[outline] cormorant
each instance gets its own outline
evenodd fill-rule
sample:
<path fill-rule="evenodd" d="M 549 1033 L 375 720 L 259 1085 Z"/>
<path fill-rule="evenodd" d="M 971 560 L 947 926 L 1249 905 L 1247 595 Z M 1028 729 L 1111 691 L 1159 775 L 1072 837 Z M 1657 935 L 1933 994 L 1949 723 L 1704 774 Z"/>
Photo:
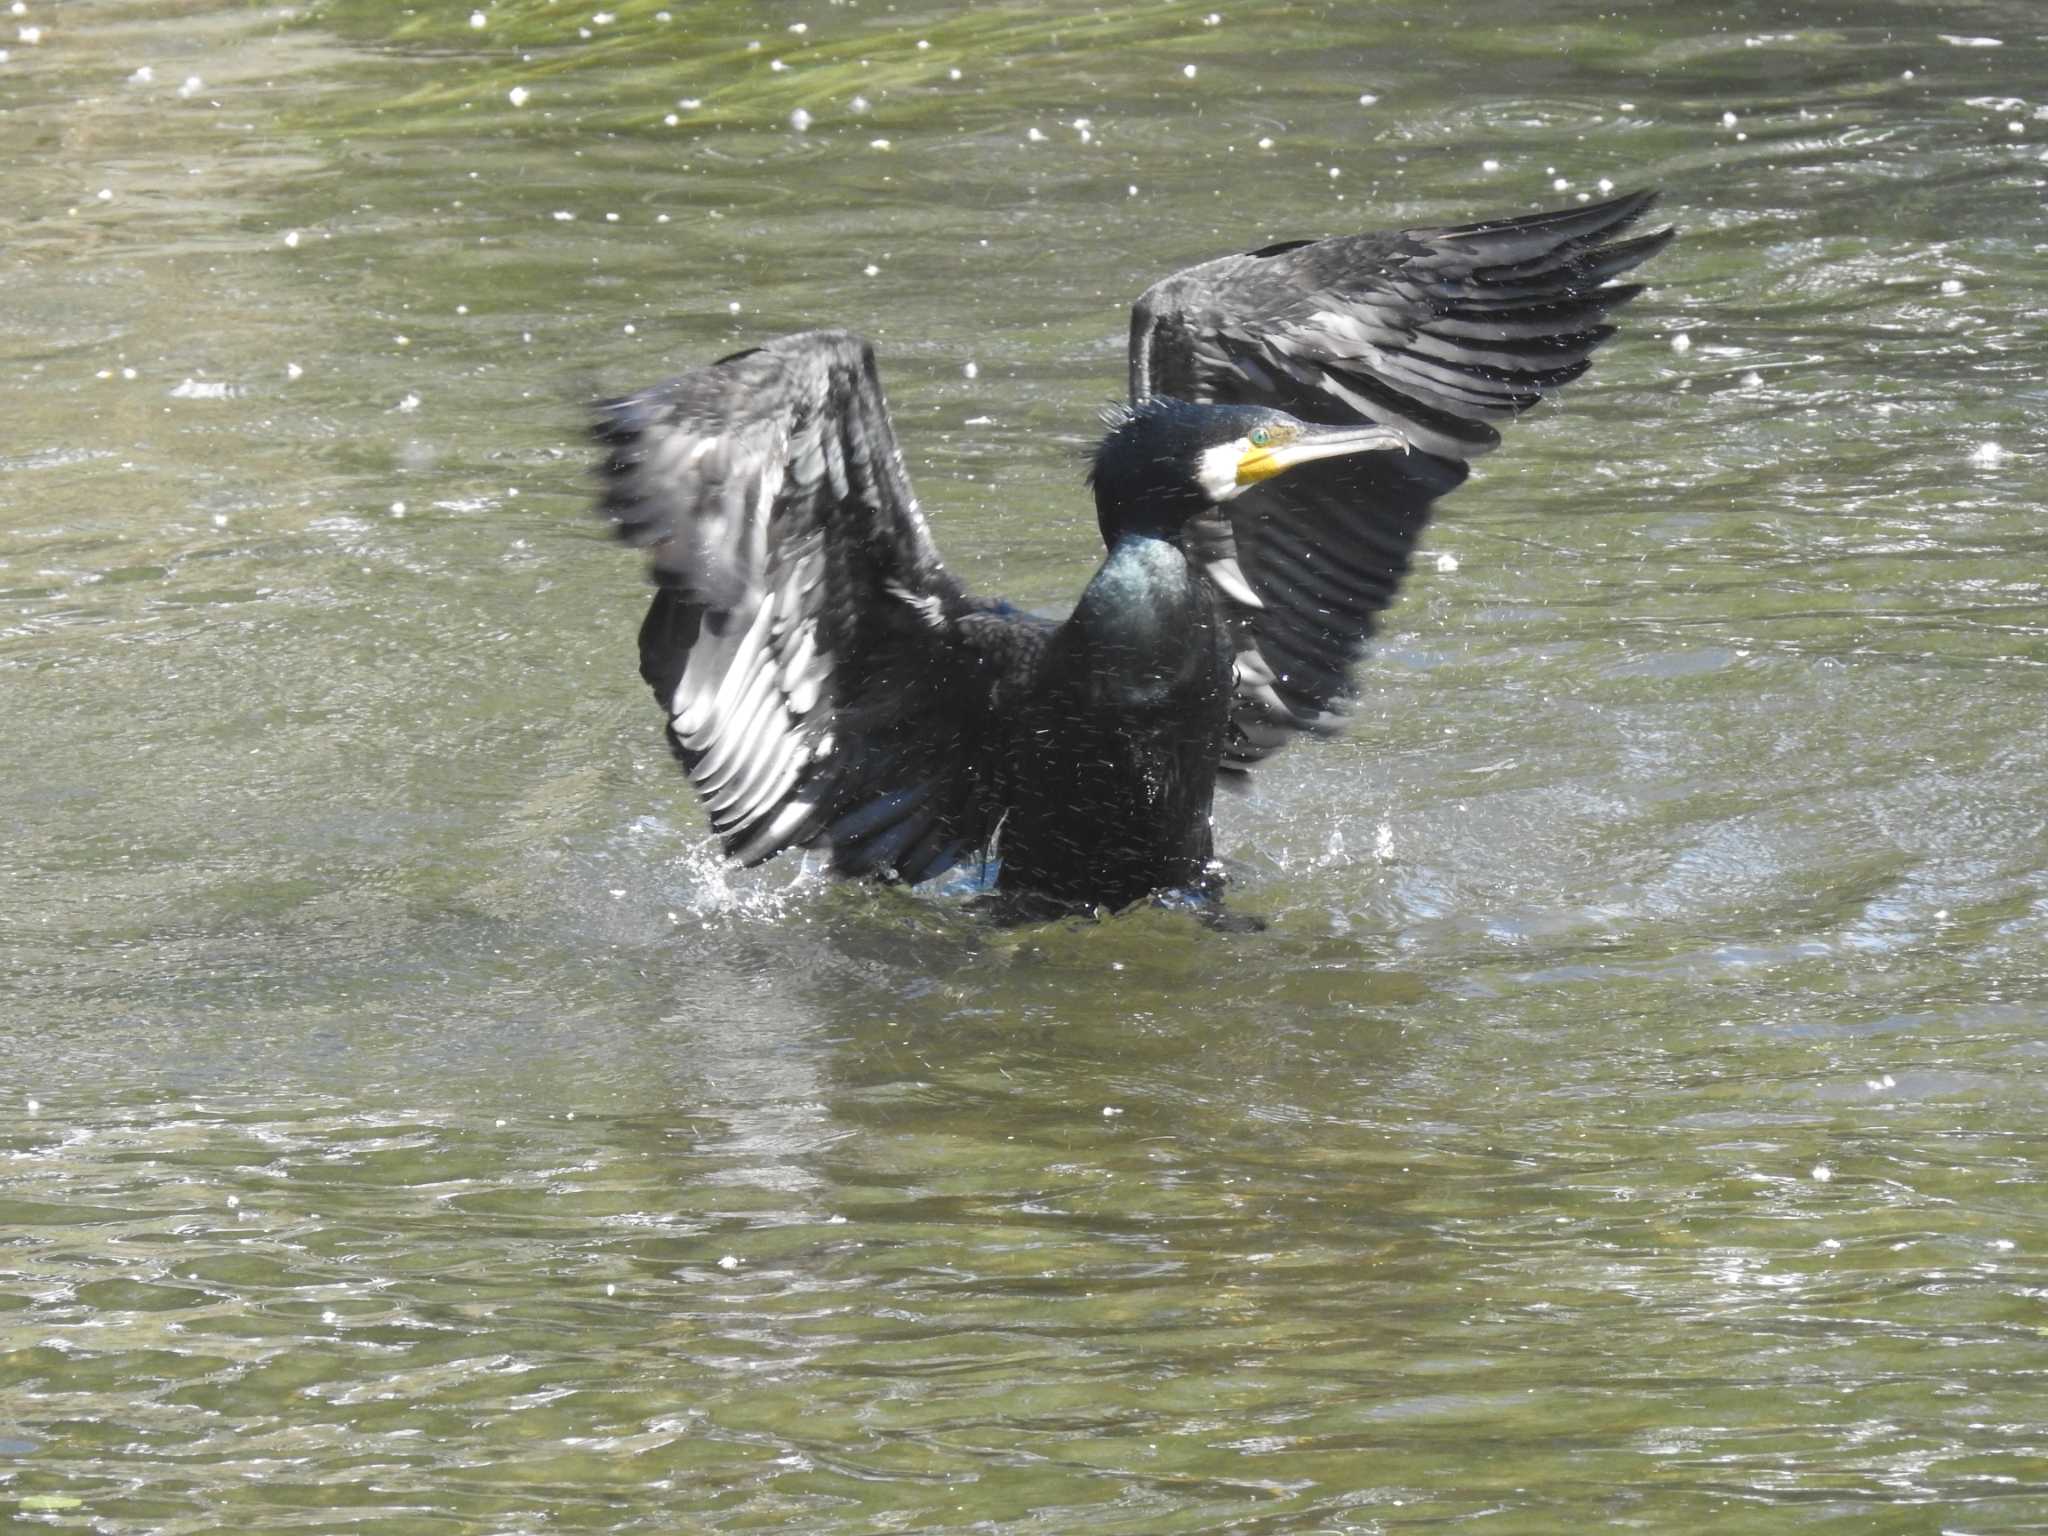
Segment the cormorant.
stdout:
<path fill-rule="evenodd" d="M 1613 281 L 1664 247 L 1671 229 L 1621 238 L 1656 196 L 1644 190 L 1587 206 L 1465 225 L 1277 244 L 1186 269 L 1146 289 L 1131 314 L 1128 405 L 1111 408 L 1090 475 L 1107 556 L 1063 623 L 969 594 L 943 567 L 906 476 L 868 343 L 839 330 L 792 334 L 594 408 L 605 514 L 625 541 L 647 549 L 658 589 L 640 632 L 641 672 L 669 713 L 668 736 L 729 855 L 750 866 L 792 846 L 827 848 L 836 873 L 920 881 L 994 854 L 997 889 L 1055 908 L 1118 907 L 1159 892 L 1216 892 L 1210 809 L 1217 778 L 1240 776 L 1299 733 L 1335 731 L 1376 615 L 1391 602 L 1433 501 L 1465 480 L 1468 460 L 1499 443 L 1494 427 L 1580 375 L 1613 329 L 1606 317 L 1642 289 Z"/>

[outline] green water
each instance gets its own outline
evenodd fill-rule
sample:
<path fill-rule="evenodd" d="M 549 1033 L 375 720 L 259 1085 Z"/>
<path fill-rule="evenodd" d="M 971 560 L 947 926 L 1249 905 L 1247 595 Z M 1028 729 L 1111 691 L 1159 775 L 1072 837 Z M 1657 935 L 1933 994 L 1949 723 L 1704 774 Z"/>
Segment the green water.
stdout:
<path fill-rule="evenodd" d="M 0 35 L 0 1528 L 108 1533 L 1000 1532 L 2048 1531 L 2048 735 L 2048 383 L 2048 37 L 2033 3 L 1467 6 L 694 4 L 381 6 L 27 0 Z M 1682 232 L 1593 372 L 1446 501 L 1340 741 L 1290 748 L 1218 825 L 1258 935 L 1219 936 L 1171 914 L 999 932 L 947 900 L 719 866 L 633 669 L 641 574 L 590 522 L 579 401 L 784 330 L 836 322 L 876 337 L 909 462 L 950 565 L 975 587 L 1049 609 L 1073 598 L 1096 559 L 1080 457 L 1123 377 L 1124 306 L 1174 266 L 1279 238 L 1522 211 L 1579 195 L 1655 182 Z"/>

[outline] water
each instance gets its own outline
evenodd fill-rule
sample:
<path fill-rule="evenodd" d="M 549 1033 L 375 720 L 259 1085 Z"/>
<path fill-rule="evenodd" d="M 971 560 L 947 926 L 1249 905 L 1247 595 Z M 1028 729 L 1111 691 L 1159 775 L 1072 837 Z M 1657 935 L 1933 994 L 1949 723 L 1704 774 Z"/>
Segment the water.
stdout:
<path fill-rule="evenodd" d="M 2040 337 L 2048 309 L 2048 51 L 2031 4 L 1785 4 L 1753 17 L 1674 4 L 1365 7 L 648 5 L 308 9 L 30 2 L 0 30 L 0 702 L 0 978 L 0 1511 L 22 1528 L 105 1532 L 1020 1531 L 2048 1529 L 2048 1202 L 2042 1192 L 2048 934 Z M 1517 211 L 1599 189 L 1659 183 L 1682 233 L 1593 372 L 1446 501 L 1341 741 L 1290 749 L 1218 829 L 1261 935 L 1218 936 L 1173 913 L 1001 932 L 946 901 L 717 865 L 632 667 L 640 575 L 589 520 L 578 401 L 782 330 L 835 321 L 875 336 L 912 469 L 950 563 L 975 588 L 1057 608 L 1095 560 L 1079 458 L 1122 379 L 1124 305 L 1165 270 L 1275 238 Z"/>

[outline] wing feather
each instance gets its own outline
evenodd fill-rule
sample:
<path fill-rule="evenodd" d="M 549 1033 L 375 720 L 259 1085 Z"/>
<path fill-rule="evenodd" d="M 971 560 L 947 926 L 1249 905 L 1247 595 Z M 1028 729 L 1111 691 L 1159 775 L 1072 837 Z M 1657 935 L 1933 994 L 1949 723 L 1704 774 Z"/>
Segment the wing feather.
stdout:
<path fill-rule="evenodd" d="M 593 435 L 603 447 L 601 510 L 624 541 L 646 550 L 659 587 L 641 631 L 642 672 L 669 715 L 669 737 L 729 854 L 751 865 L 791 846 L 829 845 L 836 870 L 923 879 L 989 839 L 995 820 L 993 682 L 984 622 L 992 605 L 973 601 L 944 570 L 906 478 L 868 344 L 842 332 L 811 332 L 784 338 L 594 409 Z"/>
<path fill-rule="evenodd" d="M 1623 237 L 1655 200 L 1644 190 L 1585 206 L 1475 224 L 1280 244 L 1183 270 L 1146 290 L 1131 315 L 1130 384 L 1134 401 L 1159 393 L 1190 400 L 1274 405 L 1317 423 L 1380 423 L 1402 430 L 1416 451 L 1312 464 L 1254 488 L 1190 528 L 1189 547 L 1203 561 L 1229 615 L 1236 652 L 1237 700 L 1225 767 L 1248 768 L 1300 733 L 1337 729 L 1352 691 L 1351 670 L 1397 591 L 1433 502 L 1465 479 L 1469 460 L 1499 445 L 1497 427 L 1582 375 L 1615 328 L 1607 318 L 1643 289 L 1612 280 L 1656 254 L 1673 236 L 1670 228 Z"/>

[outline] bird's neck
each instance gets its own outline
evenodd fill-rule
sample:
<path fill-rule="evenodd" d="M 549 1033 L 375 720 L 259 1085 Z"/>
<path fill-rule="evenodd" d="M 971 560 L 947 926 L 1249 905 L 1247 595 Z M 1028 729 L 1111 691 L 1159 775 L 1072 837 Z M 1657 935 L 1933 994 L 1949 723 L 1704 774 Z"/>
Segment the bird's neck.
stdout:
<path fill-rule="evenodd" d="M 1184 552 L 1174 542 L 1147 534 L 1128 533 L 1118 539 L 1082 595 L 1071 621 L 1083 648 L 1113 668 L 1152 666 L 1154 655 L 1171 656 L 1188 647 L 1188 614 L 1201 599 L 1200 583 Z"/>
<path fill-rule="evenodd" d="M 1182 532 L 1190 517 L 1203 510 L 1197 499 L 1158 494 L 1139 499 L 1111 501 L 1097 497 L 1098 523 L 1106 546 L 1113 550 L 1125 538 L 1142 538 L 1167 543 L 1177 548 L 1182 546 Z"/>
<path fill-rule="evenodd" d="M 1057 642 L 1064 658 L 1051 668 L 1062 675 L 1061 687 L 1080 690 L 1089 708 L 1109 711 L 1118 731 L 1132 731 L 1141 715 L 1179 718 L 1182 725 L 1213 712 L 1214 701 L 1227 686 L 1228 646 L 1219 629 L 1213 598 L 1197 569 L 1177 545 L 1161 538 L 1136 533 L 1120 538 L 1088 585 Z"/>
<path fill-rule="evenodd" d="M 1177 537 L 1141 531 L 1124 531 L 1114 542 L 1090 589 L 1100 586 L 1115 600 L 1134 601 L 1147 592 L 1163 589 L 1178 591 L 1189 581 L 1188 561 Z"/>

